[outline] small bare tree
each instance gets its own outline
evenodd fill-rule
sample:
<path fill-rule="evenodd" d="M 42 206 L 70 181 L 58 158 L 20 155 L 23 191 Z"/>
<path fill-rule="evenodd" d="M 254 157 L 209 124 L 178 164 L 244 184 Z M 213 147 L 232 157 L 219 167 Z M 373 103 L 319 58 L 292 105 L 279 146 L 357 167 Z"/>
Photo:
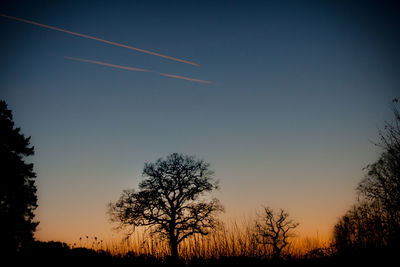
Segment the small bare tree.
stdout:
<path fill-rule="evenodd" d="M 213 172 L 209 170 L 209 164 L 190 156 L 173 153 L 165 159 L 161 158 L 154 163 L 146 163 L 143 172 L 144 179 L 139 185 L 139 191 L 131 190 L 125 190 L 119 200 L 115 203 L 110 203 L 109 208 L 111 220 L 120 223 L 119 228 L 145 226 L 154 234 L 167 238 L 169 242 L 172 257 L 175 261 L 178 257 L 178 245 L 186 238 L 194 234 L 207 235 L 209 231 L 217 226 L 218 221 L 214 215 L 224 210 L 217 199 L 206 200 L 204 194 L 218 188 L 217 182 L 213 178 Z"/>
<path fill-rule="evenodd" d="M 300 224 L 289 218 L 289 213 L 282 209 L 277 213 L 274 212 L 274 210 L 268 207 L 264 207 L 264 213 L 260 215 L 258 219 L 255 224 L 256 228 L 256 233 L 258 236 L 258 242 L 264 245 L 268 245 L 272 246 L 274 259 L 279 259 L 284 248 L 289 244 L 289 240 L 293 235 L 293 230 Z"/>

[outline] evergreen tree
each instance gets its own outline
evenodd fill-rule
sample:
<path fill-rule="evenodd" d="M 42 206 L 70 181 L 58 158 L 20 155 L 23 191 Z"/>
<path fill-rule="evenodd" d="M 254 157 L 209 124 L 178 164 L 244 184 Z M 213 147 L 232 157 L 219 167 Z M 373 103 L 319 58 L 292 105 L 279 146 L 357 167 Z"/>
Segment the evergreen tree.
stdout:
<path fill-rule="evenodd" d="M 8 110 L 7 105 L 5 101 L 0 100 L 0 178 L 0 253 L 4 253 L 8 255 L 14 254 L 27 244 L 33 240 L 33 234 L 39 222 L 33 222 L 34 215 L 34 211 L 37 207 L 37 201 L 35 180 L 36 176 L 33 170 L 33 164 L 24 162 L 25 157 L 30 156 L 34 154 L 34 147 L 30 145 L 30 137 L 26 137 L 20 132 L 20 128 L 15 128 L 11 110 Z"/>

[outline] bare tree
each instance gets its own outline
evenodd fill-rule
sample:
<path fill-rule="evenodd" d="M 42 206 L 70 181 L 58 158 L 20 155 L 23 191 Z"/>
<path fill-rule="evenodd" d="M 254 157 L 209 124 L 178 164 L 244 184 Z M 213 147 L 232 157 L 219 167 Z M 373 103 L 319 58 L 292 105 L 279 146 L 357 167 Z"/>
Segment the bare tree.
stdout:
<path fill-rule="evenodd" d="M 181 154 L 173 153 L 165 159 L 160 158 L 154 163 L 146 163 L 142 174 L 145 178 L 139 185 L 139 191 L 131 190 L 125 190 L 117 203 L 109 203 L 109 211 L 112 221 L 119 222 L 119 228 L 147 226 L 152 234 L 156 234 L 169 240 L 171 255 L 174 259 L 178 259 L 178 245 L 186 238 L 195 234 L 206 235 L 219 224 L 215 216 L 218 212 L 222 212 L 223 208 L 217 199 L 206 200 L 204 194 L 218 188 L 218 183 L 213 178 L 213 172 L 209 170 L 209 164 L 192 156 L 186 156 Z"/>
<path fill-rule="evenodd" d="M 334 239 L 337 250 L 341 253 L 351 253 L 357 250 L 381 248 L 398 248 L 400 239 L 400 114 L 396 106 L 398 100 L 396 97 L 393 101 L 393 107 L 394 119 L 391 121 L 385 121 L 384 128 L 379 131 L 380 142 L 376 145 L 382 149 L 379 159 L 366 167 L 367 172 L 364 178 L 359 184 L 357 188 L 358 196 L 357 203 L 343 216 L 339 220 L 334 229 Z"/>
<path fill-rule="evenodd" d="M 393 99 L 393 106 L 394 120 L 390 121 L 385 121 L 385 126 L 379 133 L 380 141 L 377 145 L 383 149 L 378 160 L 365 168 L 368 172 L 364 179 L 360 183 L 357 190 L 361 198 L 371 202 L 379 202 L 376 204 L 382 207 L 381 213 L 385 215 L 384 221 L 386 226 L 386 233 L 390 236 L 389 245 L 399 242 L 400 238 L 400 114 L 395 104 L 398 103 L 398 99 Z"/>
<path fill-rule="evenodd" d="M 281 208 L 277 214 L 270 207 L 264 207 L 264 214 L 260 215 L 256 223 L 256 232 L 259 237 L 258 241 L 262 244 L 272 246 L 274 259 L 279 259 L 284 248 L 289 244 L 289 240 L 293 235 L 293 230 L 300 224 L 289 218 L 289 213 Z"/>
<path fill-rule="evenodd" d="M 375 163 L 371 164 L 366 167 L 368 171 L 367 175 L 358 187 L 358 192 L 363 196 L 369 199 L 380 201 L 390 213 L 398 213 L 400 210 L 400 115 L 398 109 L 394 105 L 393 110 L 395 119 L 391 122 L 385 121 L 384 130 L 379 132 L 381 142 L 376 145 L 383 149 L 383 150 L 379 159 Z"/>

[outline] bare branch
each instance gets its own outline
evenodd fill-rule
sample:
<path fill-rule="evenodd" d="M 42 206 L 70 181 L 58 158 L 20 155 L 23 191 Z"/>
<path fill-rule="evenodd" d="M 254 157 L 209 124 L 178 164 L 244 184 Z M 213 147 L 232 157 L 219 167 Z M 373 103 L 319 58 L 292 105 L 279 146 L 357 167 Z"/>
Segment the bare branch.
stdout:
<path fill-rule="evenodd" d="M 276 215 L 273 210 L 268 207 L 264 207 L 264 214 L 260 215 L 258 219 L 255 224 L 256 232 L 259 237 L 258 242 L 262 244 L 272 246 L 273 250 L 273 255 L 276 259 L 280 258 L 281 253 L 284 248 L 289 244 L 289 238 L 292 237 L 292 232 L 299 224 L 289 219 L 289 214 L 285 211 L 281 209 Z"/>

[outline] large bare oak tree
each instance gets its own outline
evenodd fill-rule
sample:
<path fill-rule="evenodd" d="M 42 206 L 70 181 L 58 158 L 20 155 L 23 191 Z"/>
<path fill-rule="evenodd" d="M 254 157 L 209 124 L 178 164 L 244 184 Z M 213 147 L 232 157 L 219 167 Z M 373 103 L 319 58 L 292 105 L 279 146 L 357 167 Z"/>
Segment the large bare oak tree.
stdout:
<path fill-rule="evenodd" d="M 208 199 L 205 194 L 218 188 L 218 183 L 213 178 L 213 172 L 209 170 L 209 164 L 192 156 L 174 153 L 167 156 L 165 160 L 161 158 L 154 163 L 146 163 L 142 175 L 146 178 L 140 182 L 138 191 L 132 190 L 124 190 L 118 202 L 109 204 L 109 211 L 112 221 L 119 222 L 120 228 L 146 226 L 151 232 L 169 240 L 171 255 L 174 259 L 178 259 L 178 245 L 186 238 L 195 234 L 207 235 L 219 223 L 214 215 L 224 210 L 216 198 Z"/>

